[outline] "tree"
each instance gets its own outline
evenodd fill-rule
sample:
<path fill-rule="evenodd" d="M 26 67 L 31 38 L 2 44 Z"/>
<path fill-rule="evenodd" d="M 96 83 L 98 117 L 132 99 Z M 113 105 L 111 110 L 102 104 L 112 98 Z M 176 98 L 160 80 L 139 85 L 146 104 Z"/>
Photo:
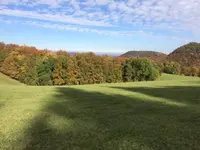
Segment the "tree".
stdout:
<path fill-rule="evenodd" d="M 145 58 L 140 58 L 136 59 L 131 59 L 127 60 L 123 66 L 123 79 L 125 82 L 132 81 L 144 81 L 155 80 L 159 75 L 159 71 L 155 66 L 149 59 Z"/>
<path fill-rule="evenodd" d="M 53 85 L 53 73 L 56 65 L 56 61 L 55 58 L 54 58 L 51 56 L 46 56 L 48 57 L 44 57 L 42 60 L 41 58 L 38 60 L 37 61 L 36 67 L 37 77 L 37 85 Z"/>
<path fill-rule="evenodd" d="M 16 49 L 14 50 L 5 58 L 1 67 L 1 71 L 5 74 L 11 77 L 12 78 L 19 80 L 17 79 L 19 79 L 21 67 L 22 67 L 20 61 L 22 61 L 24 58 L 24 56 L 19 55 L 18 50 Z"/>
<path fill-rule="evenodd" d="M 53 73 L 53 81 L 54 85 L 63 85 L 67 84 L 67 73 L 68 61 L 68 57 L 69 57 L 67 52 L 62 51 L 58 51 L 56 54 L 56 64 L 55 69 Z"/>
<path fill-rule="evenodd" d="M 131 66 L 131 62 L 132 61 L 128 60 L 123 64 L 123 80 L 124 82 L 128 82 L 133 81 L 133 70 L 134 72 L 132 65 Z"/>

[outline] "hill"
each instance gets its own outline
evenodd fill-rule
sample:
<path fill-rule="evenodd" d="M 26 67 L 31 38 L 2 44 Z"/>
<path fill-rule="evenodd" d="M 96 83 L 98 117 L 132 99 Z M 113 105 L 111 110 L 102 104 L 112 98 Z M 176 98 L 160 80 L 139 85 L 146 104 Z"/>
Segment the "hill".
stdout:
<path fill-rule="evenodd" d="M 121 55 L 123 57 L 129 57 L 130 59 L 130 57 L 134 58 L 139 57 L 145 57 L 150 59 L 156 62 L 162 62 L 166 59 L 167 55 L 163 53 L 159 52 L 151 51 L 129 51 Z"/>
<path fill-rule="evenodd" d="M 178 48 L 168 55 L 167 59 L 171 61 L 173 61 L 177 62 L 182 66 L 187 66 L 189 67 L 194 66 L 199 67 L 200 65 L 200 43 L 197 43 L 194 42 L 187 44 Z"/>
<path fill-rule="evenodd" d="M 23 84 L 13 79 L 12 79 L 9 77 L 1 73 L 0 74 L 0 85 L 23 85 Z"/>

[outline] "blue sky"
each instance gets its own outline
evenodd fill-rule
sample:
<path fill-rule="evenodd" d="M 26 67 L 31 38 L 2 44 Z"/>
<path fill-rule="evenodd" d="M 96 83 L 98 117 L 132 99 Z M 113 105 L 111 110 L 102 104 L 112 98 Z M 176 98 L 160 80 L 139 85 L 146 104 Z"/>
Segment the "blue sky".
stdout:
<path fill-rule="evenodd" d="M 191 41 L 200 42 L 200 10 L 200 0 L 115 0 L 0 0 L 0 41 L 7 43 L 23 44 L 33 46 L 42 49 L 46 48 L 52 50 L 56 50 L 61 49 L 69 51 L 84 51 L 122 53 L 129 50 L 153 50 L 168 53 L 172 51 L 176 48 Z"/>

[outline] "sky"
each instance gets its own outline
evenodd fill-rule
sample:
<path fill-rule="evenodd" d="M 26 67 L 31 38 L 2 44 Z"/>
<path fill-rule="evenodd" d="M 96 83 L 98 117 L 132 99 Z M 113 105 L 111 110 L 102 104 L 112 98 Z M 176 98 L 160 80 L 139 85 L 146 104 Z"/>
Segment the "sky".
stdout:
<path fill-rule="evenodd" d="M 200 42 L 200 0 L 0 0 L 0 41 L 7 43 L 13 43 L 23 45 L 34 46 L 40 49 L 60 50 L 85 52 L 90 51 L 94 52 L 113 53 L 122 53 L 131 50 L 151 50 L 169 53 L 181 45 L 191 42 Z"/>

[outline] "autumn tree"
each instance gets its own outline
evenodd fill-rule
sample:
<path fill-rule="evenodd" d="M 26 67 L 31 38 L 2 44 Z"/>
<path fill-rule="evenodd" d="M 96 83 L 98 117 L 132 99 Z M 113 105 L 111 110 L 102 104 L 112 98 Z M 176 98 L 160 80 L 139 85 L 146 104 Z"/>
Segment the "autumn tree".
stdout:
<path fill-rule="evenodd" d="M 67 75 L 68 61 L 68 57 L 69 57 L 67 53 L 68 52 L 60 51 L 59 51 L 55 54 L 57 54 L 56 57 L 56 64 L 55 69 L 53 73 L 53 81 L 54 85 L 63 85 L 67 84 Z"/>

